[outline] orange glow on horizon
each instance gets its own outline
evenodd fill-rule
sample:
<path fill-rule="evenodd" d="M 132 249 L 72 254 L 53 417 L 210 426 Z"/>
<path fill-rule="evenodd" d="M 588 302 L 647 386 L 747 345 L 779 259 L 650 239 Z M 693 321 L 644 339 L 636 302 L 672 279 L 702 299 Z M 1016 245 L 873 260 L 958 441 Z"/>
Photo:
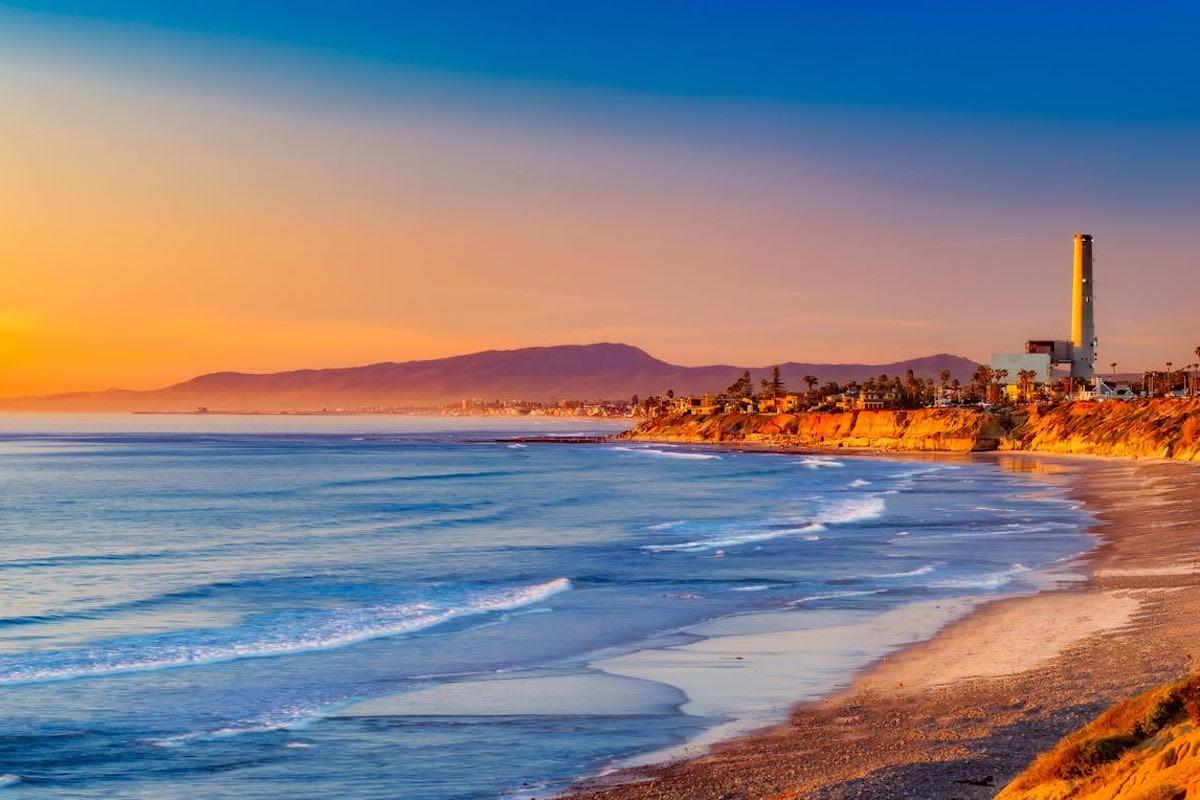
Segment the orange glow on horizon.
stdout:
<path fill-rule="evenodd" d="M 331 116 L 319 106 L 272 105 L 175 82 L 101 70 L 63 54 L 49 61 L 34 50 L 0 53 L 1 172 L 9 185 L 0 204 L 0 397 L 105 388 L 155 388 L 216 370 L 270 371 L 442 356 L 498 348 L 620 340 L 675 363 L 765 365 L 787 360 L 880 362 L 947 351 L 982 360 L 1029 337 L 1065 334 L 1068 264 L 1061 259 L 1064 237 L 1080 226 L 1097 232 L 1097 322 L 1103 332 L 1101 361 L 1150 361 L 1192 334 L 1186 287 L 1106 270 L 1107 265 L 1131 262 L 1188 265 L 1187 243 L 1146 221 L 1106 238 L 1118 225 L 946 200 L 914 204 L 911 186 L 873 185 L 868 171 L 843 168 L 829 153 L 735 151 L 680 136 L 627 135 L 547 120 L 512 120 L 420 107 Z M 1136 315 L 1118 315 L 1117 297 L 1135 297 L 1156 312 L 1151 329 Z"/>

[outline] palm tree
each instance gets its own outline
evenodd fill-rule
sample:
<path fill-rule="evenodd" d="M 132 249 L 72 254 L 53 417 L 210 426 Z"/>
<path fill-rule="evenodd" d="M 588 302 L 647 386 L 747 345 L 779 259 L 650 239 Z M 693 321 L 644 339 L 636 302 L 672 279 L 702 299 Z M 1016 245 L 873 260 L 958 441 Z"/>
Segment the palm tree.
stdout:
<path fill-rule="evenodd" d="M 809 394 L 813 392 L 815 386 L 819 383 L 819 379 L 815 376 L 811 375 L 806 375 L 800 379 L 806 386 Z"/>
<path fill-rule="evenodd" d="M 1018 373 L 1017 384 L 1019 393 L 1023 401 L 1029 402 L 1032 396 L 1036 383 L 1036 373 L 1032 370 L 1020 370 Z"/>
<path fill-rule="evenodd" d="M 991 370 L 992 383 L 989 387 L 989 401 L 990 403 L 993 395 L 998 403 L 1001 398 L 1002 386 L 1009 375 L 1009 371 L 1005 369 Z"/>
<path fill-rule="evenodd" d="M 1200 346 L 1197 346 L 1194 351 L 1197 358 L 1197 362 L 1200 362 Z M 1195 394 L 1196 395 L 1198 387 L 1194 387 L 1192 393 L 1194 398 Z M 1200 383 L 1200 375 L 1197 375 L 1197 383 Z M 1200 363 L 1197 364 L 1197 369 L 1200 370 Z"/>
<path fill-rule="evenodd" d="M 979 365 L 973 374 L 970 384 L 970 388 L 972 395 L 977 395 L 980 400 L 986 400 L 987 390 L 991 381 L 992 373 L 991 369 L 983 365 Z"/>
<path fill-rule="evenodd" d="M 1111 362 L 1110 365 L 1114 379 L 1115 381 L 1116 375 L 1117 362 Z"/>

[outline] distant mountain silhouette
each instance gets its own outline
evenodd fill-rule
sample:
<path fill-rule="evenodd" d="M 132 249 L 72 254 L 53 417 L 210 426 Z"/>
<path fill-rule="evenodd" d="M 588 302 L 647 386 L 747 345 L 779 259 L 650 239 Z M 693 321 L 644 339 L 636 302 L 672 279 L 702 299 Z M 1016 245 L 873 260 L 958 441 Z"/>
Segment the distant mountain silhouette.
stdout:
<path fill-rule="evenodd" d="M 690 367 L 674 365 L 655 358 L 641 349 L 624 344 L 602 343 L 490 351 L 425 361 L 388 362 L 356 367 L 300 370 L 266 374 L 227 372 L 212 373 L 154 391 L 108 390 L 0 400 L 0 409 L 75 411 L 190 411 L 201 405 L 214 410 L 282 411 L 373 406 L 398 407 L 452 403 L 464 397 L 553 401 L 564 399 L 624 399 L 636 393 L 644 396 L 674 389 L 677 394 L 715 393 L 730 385 L 745 368 L 729 365 Z M 782 377 L 793 388 L 802 389 L 801 377 L 812 374 L 823 382 L 861 380 L 884 373 L 896 377 L 911 368 L 920 377 L 935 377 L 944 369 L 965 382 L 978 364 L 960 356 L 942 354 L 880 365 L 780 363 Z M 756 381 L 770 372 L 770 366 L 750 368 Z"/>

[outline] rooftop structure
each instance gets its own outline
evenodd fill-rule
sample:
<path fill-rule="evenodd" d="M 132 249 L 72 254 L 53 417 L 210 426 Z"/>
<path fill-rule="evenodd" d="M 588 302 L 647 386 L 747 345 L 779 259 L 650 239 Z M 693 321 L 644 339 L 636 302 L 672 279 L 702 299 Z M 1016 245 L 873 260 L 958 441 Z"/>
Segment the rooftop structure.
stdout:
<path fill-rule="evenodd" d="M 1093 238 L 1090 234 L 1076 234 L 1073 243 L 1073 262 L 1071 304 L 1071 338 L 1067 340 L 1031 339 L 1026 342 L 1024 353 L 1010 353 L 992 354 L 991 369 L 1003 372 L 1003 384 L 1015 384 L 1019 378 L 1018 372 L 1027 370 L 1034 372 L 1038 383 L 1049 383 L 1054 365 L 1068 366 L 1072 378 L 1091 381 L 1095 378 L 1096 343 L 1094 317 Z"/>

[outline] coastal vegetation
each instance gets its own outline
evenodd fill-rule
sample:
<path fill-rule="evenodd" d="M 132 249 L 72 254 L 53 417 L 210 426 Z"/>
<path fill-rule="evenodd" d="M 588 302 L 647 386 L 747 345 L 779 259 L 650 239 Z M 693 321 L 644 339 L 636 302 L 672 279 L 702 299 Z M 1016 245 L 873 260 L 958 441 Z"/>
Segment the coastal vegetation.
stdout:
<path fill-rule="evenodd" d="M 1063 738 L 1057 746 L 1042 755 L 998 795 L 996 800 L 1180 800 L 1195 796 L 1194 790 L 1200 783 L 1200 675 L 1193 676 L 1143 693 L 1110 708 L 1093 721 Z"/>

